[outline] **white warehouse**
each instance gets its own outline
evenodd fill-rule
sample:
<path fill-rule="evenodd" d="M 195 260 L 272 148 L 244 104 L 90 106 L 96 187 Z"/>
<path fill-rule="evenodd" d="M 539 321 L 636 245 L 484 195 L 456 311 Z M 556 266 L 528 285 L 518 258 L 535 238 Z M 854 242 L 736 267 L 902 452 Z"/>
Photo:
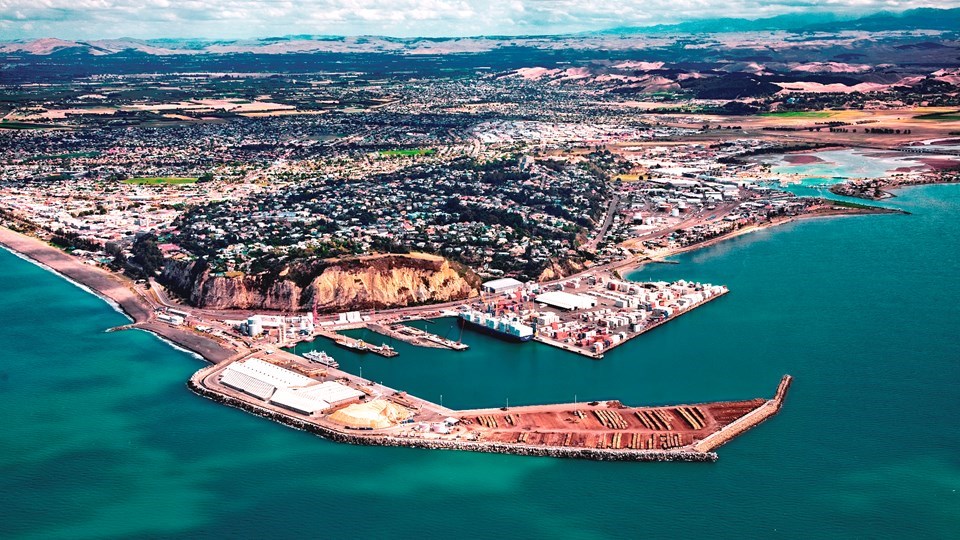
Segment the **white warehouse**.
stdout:
<path fill-rule="evenodd" d="M 483 283 L 482 287 L 484 292 L 492 294 L 497 294 L 514 292 L 522 287 L 524 283 L 512 278 L 501 278 Z"/>
<path fill-rule="evenodd" d="M 597 299 L 585 295 L 568 293 L 563 291 L 554 291 L 541 294 L 536 297 L 535 301 L 539 303 L 546 304 L 560 309 L 569 310 L 585 309 L 595 307 L 597 303 Z"/>

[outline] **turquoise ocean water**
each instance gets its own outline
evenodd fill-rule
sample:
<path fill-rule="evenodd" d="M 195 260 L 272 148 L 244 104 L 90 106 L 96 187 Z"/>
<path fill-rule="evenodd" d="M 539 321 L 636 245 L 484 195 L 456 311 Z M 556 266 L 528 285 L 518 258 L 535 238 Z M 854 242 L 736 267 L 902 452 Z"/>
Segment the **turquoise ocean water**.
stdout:
<path fill-rule="evenodd" d="M 105 303 L 44 270 L 0 250 L 0 404 L 0 538 L 155 538 L 159 537 L 314 538 L 408 538 L 429 536 L 474 538 L 821 537 L 955 537 L 960 529 L 960 398 L 960 185 L 904 189 L 892 203 L 913 214 L 812 220 L 751 234 L 677 258 L 680 264 L 649 266 L 632 277 L 639 279 L 692 279 L 730 285 L 732 293 L 593 361 L 532 343 L 515 346 L 467 331 L 463 338 L 472 348 L 464 353 L 417 349 L 398 343 L 398 358 L 362 357 L 319 341 L 312 345 L 330 351 L 346 368 L 398 388 L 457 408 L 613 398 L 635 405 L 771 396 L 782 373 L 797 377 L 782 414 L 720 449 L 717 463 L 610 463 L 335 444 L 204 400 L 190 393 L 183 383 L 203 363 L 141 331 L 102 332 L 126 320 Z M 431 329 L 455 334 L 440 320 Z"/>

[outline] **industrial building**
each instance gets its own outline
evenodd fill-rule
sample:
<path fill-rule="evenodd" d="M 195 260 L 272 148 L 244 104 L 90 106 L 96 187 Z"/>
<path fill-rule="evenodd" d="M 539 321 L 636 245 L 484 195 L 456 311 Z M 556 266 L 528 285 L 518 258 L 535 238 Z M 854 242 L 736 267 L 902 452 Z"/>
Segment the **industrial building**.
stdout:
<path fill-rule="evenodd" d="M 337 318 L 336 324 L 340 325 L 345 324 L 350 324 L 361 323 L 364 319 L 359 311 L 350 311 L 352 312 L 339 313 Z"/>
<path fill-rule="evenodd" d="M 335 407 L 358 401 L 365 395 L 363 392 L 334 381 L 328 381 L 317 385 L 298 388 L 280 388 L 271 397 L 270 402 L 302 414 L 313 415 L 325 410 Z"/>
<path fill-rule="evenodd" d="M 540 294 L 536 297 L 535 301 L 539 303 L 549 305 L 561 309 L 571 311 L 569 310 L 587 309 L 595 307 L 598 304 L 596 298 L 580 294 L 574 294 L 561 291 L 552 291 Z"/>
<path fill-rule="evenodd" d="M 366 395 L 362 392 L 333 380 L 319 383 L 314 379 L 259 359 L 252 358 L 231 363 L 222 373 L 220 381 L 223 385 L 302 414 L 313 415 L 328 409 L 358 401 Z"/>
<path fill-rule="evenodd" d="M 169 324 L 174 326 L 178 326 L 183 325 L 185 321 L 183 317 L 176 315 L 164 313 L 157 314 L 157 319 L 161 321 Z"/>
<path fill-rule="evenodd" d="M 225 371 L 236 371 L 250 376 L 279 388 L 285 388 L 302 386 L 306 386 L 315 383 L 315 380 L 303 375 L 257 358 L 249 358 L 249 359 L 238 361 L 231 364 Z"/>
<path fill-rule="evenodd" d="M 298 334 L 301 335 L 311 335 L 314 331 L 314 320 L 312 314 L 289 317 L 257 314 L 251 316 L 244 321 L 228 321 L 228 323 L 233 322 L 247 335 L 254 337 L 258 336 L 272 329 L 278 329 L 287 337 L 293 337 Z"/>
<path fill-rule="evenodd" d="M 513 278 L 501 278 L 483 283 L 482 288 L 485 293 L 495 294 L 508 293 L 513 292 L 519 289 L 523 286 L 523 283 Z"/>
<path fill-rule="evenodd" d="M 251 358 L 246 360 L 234 362 L 222 372 L 220 382 L 224 385 L 251 395 L 265 401 L 271 398 L 278 388 L 285 388 L 308 385 L 317 382 L 310 378 L 256 358 Z"/>
<path fill-rule="evenodd" d="M 363 392 L 334 381 L 327 381 L 311 388 L 300 390 L 300 392 L 306 393 L 328 402 L 330 406 L 334 407 L 357 401 L 365 395 Z"/>
<path fill-rule="evenodd" d="M 233 370 L 232 367 L 223 371 L 220 381 L 225 386 L 244 392 L 264 401 L 268 400 L 276 390 L 276 386 L 239 371 Z"/>
<path fill-rule="evenodd" d="M 309 415 L 313 415 L 331 407 L 330 403 L 307 391 L 283 388 L 276 391 L 270 400 L 270 402 L 302 414 Z"/>

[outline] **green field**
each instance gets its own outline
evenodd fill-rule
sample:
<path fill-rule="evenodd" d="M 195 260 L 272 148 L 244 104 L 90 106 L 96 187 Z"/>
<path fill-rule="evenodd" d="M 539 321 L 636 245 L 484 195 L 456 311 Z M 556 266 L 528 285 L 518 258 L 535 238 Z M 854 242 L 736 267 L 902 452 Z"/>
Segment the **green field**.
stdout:
<path fill-rule="evenodd" d="M 919 115 L 914 118 L 920 120 L 945 121 L 960 121 L 960 111 L 952 111 L 950 112 L 932 113 Z"/>
<path fill-rule="evenodd" d="M 0 122 L 0 129 L 22 130 L 41 129 L 66 128 L 66 127 L 54 124 L 46 124 L 22 122 L 10 121 Z"/>
<path fill-rule="evenodd" d="M 386 157 L 409 157 L 425 155 L 432 155 L 436 153 L 436 149 L 400 149 L 396 150 L 390 150 L 380 151 L 380 155 Z"/>
<path fill-rule="evenodd" d="M 827 111 L 784 111 L 780 112 L 772 112 L 760 113 L 759 116 L 770 117 L 795 118 L 826 118 L 832 116 L 834 113 Z"/>
<path fill-rule="evenodd" d="M 121 181 L 125 184 L 140 185 L 160 185 L 162 184 L 171 185 L 192 184 L 197 182 L 197 178 L 173 177 L 144 177 L 140 178 L 133 178 Z"/>

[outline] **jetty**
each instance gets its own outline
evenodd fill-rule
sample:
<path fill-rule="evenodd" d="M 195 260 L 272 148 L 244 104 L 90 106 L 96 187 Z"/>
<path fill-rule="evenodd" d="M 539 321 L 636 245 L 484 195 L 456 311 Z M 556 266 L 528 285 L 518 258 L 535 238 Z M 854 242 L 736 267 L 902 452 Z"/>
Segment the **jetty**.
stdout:
<path fill-rule="evenodd" d="M 469 346 L 459 341 L 454 341 L 431 333 L 424 330 L 399 323 L 388 324 L 368 323 L 367 328 L 376 333 L 414 345 L 423 347 L 436 348 L 444 348 L 456 351 L 462 351 L 467 350 Z"/>
<path fill-rule="evenodd" d="M 324 330 L 318 330 L 315 334 L 334 341 L 337 345 L 352 351 L 362 353 L 370 352 L 385 357 L 396 357 L 399 353 L 387 344 L 375 345 L 370 344 L 362 340 L 349 337 L 332 331 Z"/>

